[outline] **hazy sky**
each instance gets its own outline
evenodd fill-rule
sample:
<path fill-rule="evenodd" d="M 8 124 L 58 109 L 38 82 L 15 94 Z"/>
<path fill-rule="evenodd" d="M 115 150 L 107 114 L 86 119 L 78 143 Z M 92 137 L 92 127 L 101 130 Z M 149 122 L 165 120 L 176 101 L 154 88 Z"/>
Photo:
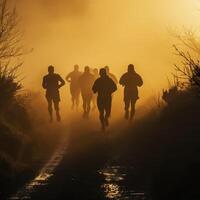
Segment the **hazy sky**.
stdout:
<path fill-rule="evenodd" d="M 173 69 L 173 58 L 172 39 L 169 33 L 168 29 L 175 29 L 183 26 L 190 27 L 198 27 L 200 14 L 199 11 L 200 5 L 198 0 L 55 0 L 16 0 L 25 35 L 24 41 L 27 48 L 32 48 L 35 50 L 25 58 L 25 75 L 27 76 L 26 85 L 36 87 L 40 86 L 41 78 L 46 71 L 49 64 L 56 65 L 56 71 L 60 73 L 64 76 L 71 70 L 74 64 L 79 64 L 82 68 L 86 65 L 93 67 L 101 67 L 107 65 L 119 76 L 127 67 L 129 63 L 135 64 L 138 71 L 143 76 L 145 83 L 143 93 L 147 94 L 156 91 L 157 87 L 161 88 L 167 83 L 166 77 Z"/>

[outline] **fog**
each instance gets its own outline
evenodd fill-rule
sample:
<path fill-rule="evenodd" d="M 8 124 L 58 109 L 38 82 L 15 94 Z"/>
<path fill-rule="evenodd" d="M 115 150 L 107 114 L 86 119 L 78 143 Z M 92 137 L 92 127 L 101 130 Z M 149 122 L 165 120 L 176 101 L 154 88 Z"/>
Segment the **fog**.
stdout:
<path fill-rule="evenodd" d="M 74 64 L 79 64 L 82 69 L 86 64 L 93 68 L 109 65 L 112 70 L 118 77 L 125 71 L 129 63 L 133 63 L 136 67 L 136 71 L 141 74 L 144 80 L 144 86 L 140 91 L 141 102 L 145 102 L 149 96 L 154 95 L 160 90 L 167 85 L 167 77 L 173 69 L 173 64 L 175 61 L 172 45 L 174 41 L 168 30 L 184 26 L 189 27 L 197 27 L 199 19 L 198 1 L 194 0 L 101 0 L 18 0 L 16 3 L 21 20 L 21 26 L 24 32 L 24 44 L 27 49 L 33 49 L 32 53 L 25 56 L 24 63 L 25 86 L 31 89 L 42 91 L 41 84 L 41 78 L 46 73 L 48 64 L 55 65 L 56 71 L 64 77 L 72 69 Z M 67 90 L 63 89 L 61 93 L 67 93 Z"/>

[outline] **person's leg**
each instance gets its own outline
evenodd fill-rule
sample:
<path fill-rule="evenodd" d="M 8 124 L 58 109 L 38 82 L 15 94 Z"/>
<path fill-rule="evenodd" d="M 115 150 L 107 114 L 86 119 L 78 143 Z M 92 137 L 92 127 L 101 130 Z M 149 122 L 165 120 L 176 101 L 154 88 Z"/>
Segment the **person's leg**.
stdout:
<path fill-rule="evenodd" d="M 94 95 L 92 99 L 92 106 L 93 104 L 92 110 L 94 111 L 96 108 L 96 96 Z"/>
<path fill-rule="evenodd" d="M 135 115 L 135 105 L 137 100 L 131 100 L 131 107 L 130 120 L 132 121 Z"/>
<path fill-rule="evenodd" d="M 105 131 L 105 129 L 107 125 L 106 126 L 106 121 L 104 113 L 104 109 L 100 109 L 102 110 L 99 110 L 100 114 L 99 117 L 101 124 L 102 130 Z"/>
<path fill-rule="evenodd" d="M 80 107 L 79 106 L 79 101 L 80 95 L 80 91 L 77 91 L 75 103 L 76 103 L 76 108 Z"/>
<path fill-rule="evenodd" d="M 104 103 L 106 112 L 106 116 L 108 119 L 111 115 L 112 101 L 112 96 L 108 96 L 107 99 L 104 100 Z"/>
<path fill-rule="evenodd" d="M 61 121 L 60 113 L 59 108 L 59 101 L 58 100 L 54 100 L 54 106 L 56 113 L 57 121 Z"/>
<path fill-rule="evenodd" d="M 84 95 L 83 96 L 83 111 L 86 112 L 86 99 Z"/>
<path fill-rule="evenodd" d="M 102 99 L 101 98 L 97 98 L 97 105 L 99 112 L 99 117 L 101 124 L 103 132 L 105 129 L 105 122 L 104 111 L 102 103 Z"/>
<path fill-rule="evenodd" d="M 87 102 L 87 114 L 89 115 L 91 107 L 92 95 L 88 95 Z"/>
<path fill-rule="evenodd" d="M 88 96 L 86 96 L 85 101 L 85 109 L 84 114 L 85 118 L 88 118 L 89 114 L 89 101 Z"/>
<path fill-rule="evenodd" d="M 85 95 L 83 94 L 82 93 L 83 106 L 83 117 L 85 117 L 86 113 L 87 106 L 85 105 L 87 105 L 86 101 L 87 99 Z"/>
<path fill-rule="evenodd" d="M 72 103 L 71 109 L 73 110 L 74 108 L 75 98 L 74 91 L 72 86 L 70 86 L 70 90 Z"/>
<path fill-rule="evenodd" d="M 61 121 L 60 113 L 59 112 L 59 108 L 60 96 L 59 91 L 55 91 L 53 98 L 54 108 L 56 112 L 56 115 L 57 121 Z"/>
<path fill-rule="evenodd" d="M 52 99 L 49 97 L 47 97 L 48 106 L 48 110 L 50 118 L 50 122 L 54 121 L 53 120 L 53 115 L 52 117 L 53 112 L 52 105 Z"/>
<path fill-rule="evenodd" d="M 75 99 L 73 95 L 72 96 L 71 100 L 72 98 L 72 107 L 71 105 L 72 111 L 74 109 Z"/>
<path fill-rule="evenodd" d="M 104 109 L 105 113 L 104 117 L 104 121 L 106 126 L 109 126 L 109 117 L 108 117 L 106 109 Z"/>
<path fill-rule="evenodd" d="M 131 97 L 130 91 L 128 91 L 125 87 L 124 94 L 124 102 L 125 108 L 124 106 L 125 112 L 125 117 L 124 115 L 125 119 L 129 120 L 127 119 L 129 119 L 129 114 L 130 100 L 130 95 Z"/>
<path fill-rule="evenodd" d="M 76 87 L 74 90 L 74 105 L 76 108 L 77 109 L 79 105 L 79 102 L 80 90 L 79 91 Z"/>
<path fill-rule="evenodd" d="M 108 118 L 109 118 L 111 114 L 112 102 L 112 96 L 108 96 L 107 99 L 104 99 L 104 103 L 105 115 L 105 122 L 106 126 L 109 126 L 109 123 Z"/>
<path fill-rule="evenodd" d="M 125 119 L 129 119 L 129 112 L 130 100 L 131 99 L 127 98 L 124 100 L 125 106 Z"/>

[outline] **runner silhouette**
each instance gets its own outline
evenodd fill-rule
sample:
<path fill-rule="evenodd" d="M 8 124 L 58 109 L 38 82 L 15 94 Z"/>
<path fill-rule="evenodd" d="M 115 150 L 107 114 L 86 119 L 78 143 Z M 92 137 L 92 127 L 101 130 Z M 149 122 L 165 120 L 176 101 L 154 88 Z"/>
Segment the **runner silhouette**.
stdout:
<path fill-rule="evenodd" d="M 110 70 L 108 66 L 105 66 L 106 72 L 109 77 L 116 83 L 114 84 L 118 84 L 118 81 L 115 75 L 111 73 L 110 74 Z"/>
<path fill-rule="evenodd" d="M 97 99 L 97 104 L 99 111 L 99 116 L 102 127 L 103 132 L 107 126 L 109 125 L 108 118 L 109 118 L 111 113 L 112 99 L 112 93 L 114 93 L 117 89 L 117 87 L 114 81 L 107 75 L 106 70 L 105 68 L 101 68 L 100 71 L 100 78 L 97 79 L 94 84 L 92 90 L 93 88 L 93 92 L 98 94 Z"/>
<path fill-rule="evenodd" d="M 57 121 L 61 121 L 61 119 L 59 111 L 59 105 L 60 99 L 59 88 L 61 88 L 64 84 L 65 86 L 65 81 L 63 80 L 59 74 L 55 74 L 54 72 L 54 68 L 53 66 L 49 66 L 48 69 L 48 73 L 47 75 L 43 77 L 42 87 L 46 90 L 46 97 L 48 104 L 48 109 L 50 117 L 50 122 L 54 121 L 53 120 L 53 114 L 52 116 L 53 111 L 52 104 L 54 104 L 54 106 L 56 113 Z"/>
<path fill-rule="evenodd" d="M 135 114 L 135 105 L 137 100 L 139 99 L 138 94 L 138 87 L 140 87 L 143 85 L 143 81 L 140 75 L 135 72 L 134 65 L 132 64 L 131 63 L 128 67 L 128 72 L 122 75 L 119 82 L 124 88 L 124 94 L 125 112 L 125 118 L 128 119 L 132 120 Z M 129 108 L 131 105 L 131 110 L 129 115 Z"/>
<path fill-rule="evenodd" d="M 83 112 L 84 110 L 83 117 L 86 118 L 90 115 L 89 114 L 91 106 L 91 102 L 93 95 L 92 88 L 93 82 L 94 84 L 95 79 L 94 75 L 90 73 L 90 69 L 87 65 L 84 70 L 84 73 L 80 76 L 79 81 L 83 103 Z"/>
<path fill-rule="evenodd" d="M 82 73 L 79 70 L 79 66 L 77 65 L 75 65 L 74 68 L 75 69 L 66 76 L 66 81 L 70 83 L 70 91 L 72 99 L 72 108 L 73 110 L 75 105 L 77 109 L 79 105 L 80 89 L 80 87 L 78 82 L 80 77 Z"/>

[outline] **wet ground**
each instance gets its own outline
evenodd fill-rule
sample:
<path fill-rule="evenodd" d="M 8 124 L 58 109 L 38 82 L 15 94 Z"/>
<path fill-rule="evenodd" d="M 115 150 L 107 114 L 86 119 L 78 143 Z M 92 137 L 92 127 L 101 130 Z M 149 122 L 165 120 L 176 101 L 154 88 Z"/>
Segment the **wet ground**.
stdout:
<path fill-rule="evenodd" d="M 101 185 L 101 189 L 103 190 L 104 194 L 104 198 L 107 199 L 127 200 L 146 200 L 147 198 L 144 191 L 140 191 L 135 188 L 134 187 L 133 185 L 129 185 L 126 183 L 127 179 L 127 178 L 134 170 L 134 168 L 132 167 L 126 168 L 128 167 L 118 166 L 108 166 L 100 170 L 99 171 L 100 175 L 104 176 L 103 177 L 103 181 Z"/>
<path fill-rule="evenodd" d="M 50 158 L 39 172 L 37 176 L 32 180 L 29 181 L 26 185 L 21 188 L 14 194 L 8 199 L 12 200 L 31 199 L 33 194 L 38 192 L 40 191 L 42 187 L 48 187 L 49 181 L 51 178 L 52 177 L 56 175 L 55 172 L 57 167 L 60 165 L 63 158 L 67 151 L 67 138 L 63 140 Z"/>
<path fill-rule="evenodd" d="M 83 132 L 74 136 L 69 139 L 63 139 L 59 146 L 44 167 L 40 171 L 37 176 L 14 194 L 8 199 L 13 200 L 31 199 L 36 200 L 60 199 L 79 200 L 148 200 L 147 195 L 142 186 L 138 185 L 134 166 L 126 166 L 117 162 L 112 162 L 113 154 L 114 153 L 109 150 L 113 148 L 109 141 L 105 142 L 105 137 L 102 137 L 102 132 L 94 132 L 92 136 L 91 133 L 85 134 Z M 77 132 L 77 130 L 73 130 L 73 132 Z"/>

